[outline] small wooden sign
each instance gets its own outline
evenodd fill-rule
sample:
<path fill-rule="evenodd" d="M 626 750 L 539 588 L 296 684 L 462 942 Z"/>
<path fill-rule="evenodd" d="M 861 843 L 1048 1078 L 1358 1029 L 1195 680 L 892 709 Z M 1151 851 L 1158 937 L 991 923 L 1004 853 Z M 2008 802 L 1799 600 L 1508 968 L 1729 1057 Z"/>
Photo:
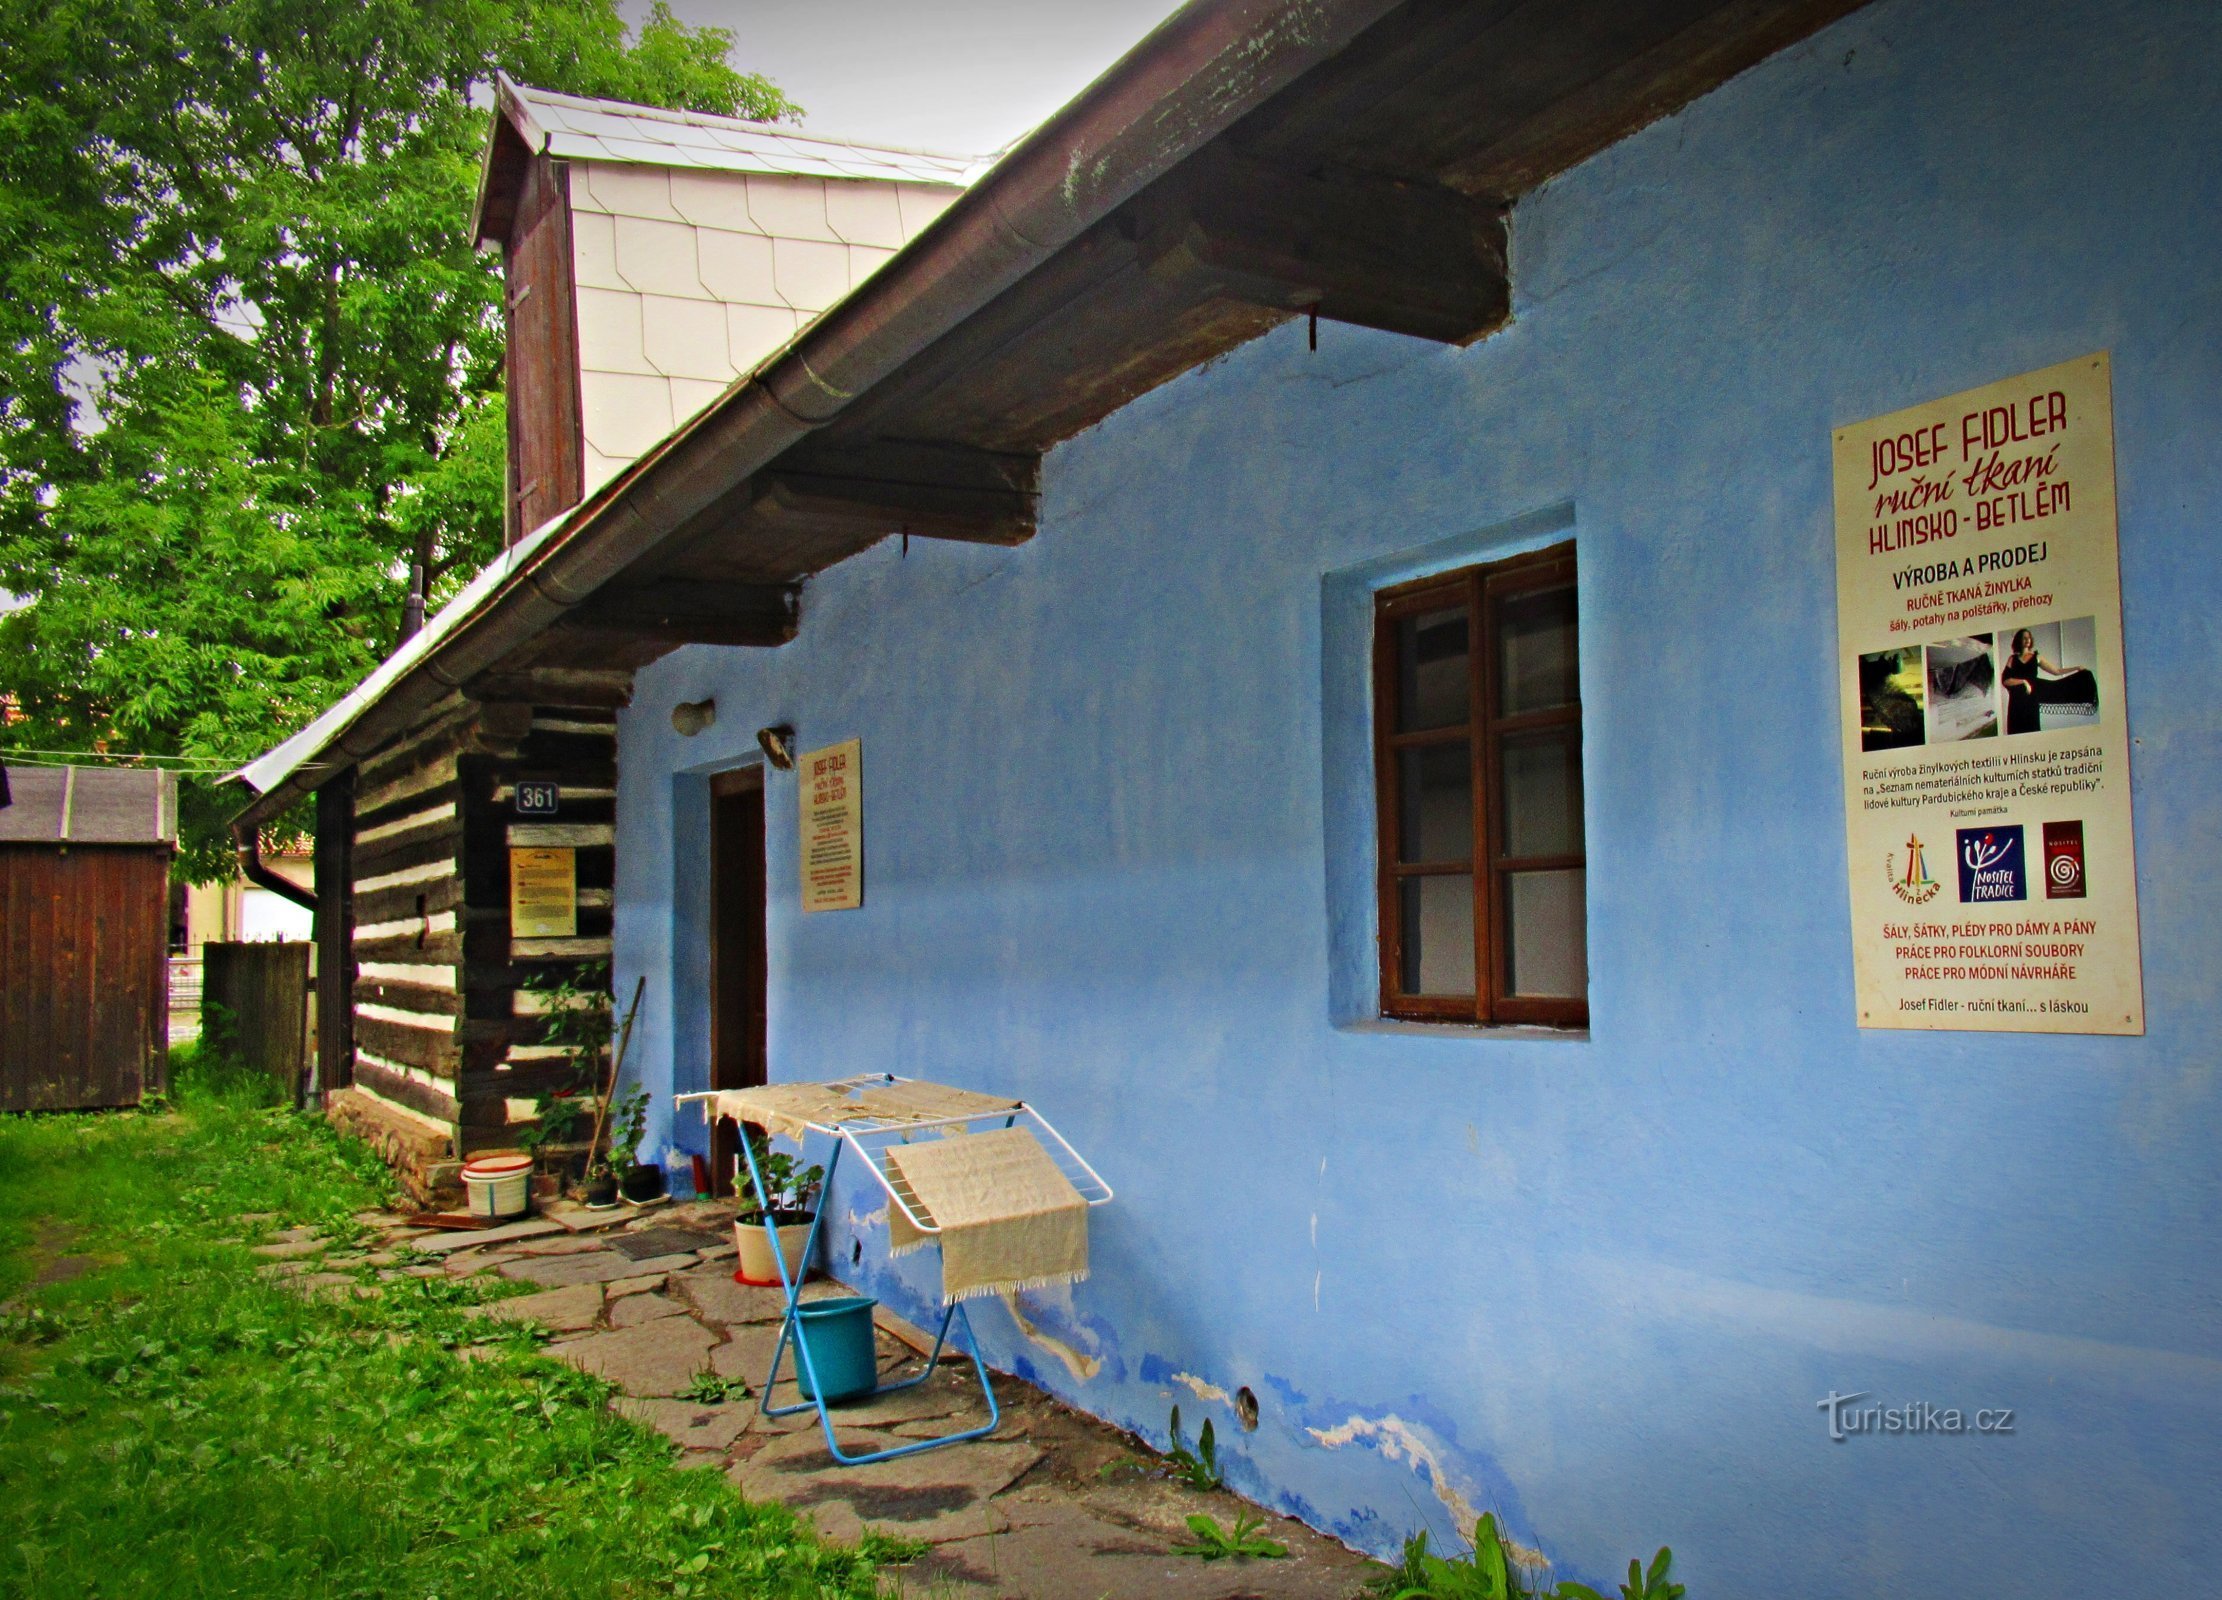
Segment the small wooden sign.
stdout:
<path fill-rule="evenodd" d="M 570 848 L 510 848 L 510 934 L 513 939 L 544 938 L 573 938 L 577 936 L 577 901 L 575 851 Z"/>
<path fill-rule="evenodd" d="M 802 756 L 798 763 L 801 840 L 801 903 L 805 912 L 851 909 L 861 906 L 861 741 L 852 740 Z"/>

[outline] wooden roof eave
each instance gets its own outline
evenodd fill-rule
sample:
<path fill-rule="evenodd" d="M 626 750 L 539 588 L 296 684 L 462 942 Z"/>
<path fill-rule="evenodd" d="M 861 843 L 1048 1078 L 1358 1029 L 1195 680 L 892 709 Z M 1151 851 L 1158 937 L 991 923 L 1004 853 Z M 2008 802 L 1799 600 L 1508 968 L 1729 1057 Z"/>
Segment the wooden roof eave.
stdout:
<path fill-rule="evenodd" d="M 1304 310 L 1453 343 L 1481 336 L 1506 316 L 1504 209 L 1518 194 L 1864 2 L 1856 0 L 1582 0 L 1545 6 L 1502 0 L 1197 0 L 1010 153 L 853 294 L 535 540 L 486 594 L 344 722 L 292 743 L 347 759 L 367 752 L 431 698 L 551 648 L 551 629 L 594 622 L 595 604 L 609 604 L 618 626 L 597 631 L 648 658 L 687 636 L 686 619 L 654 598 L 690 584 L 731 586 L 725 597 L 766 620 L 766 644 L 792 633 L 792 586 L 895 530 L 1012 542 L 1032 531 L 1033 465 L 1042 451 L 1167 379 Z M 257 764 L 273 784 L 247 811 L 274 810 L 309 784 L 291 764 Z"/>

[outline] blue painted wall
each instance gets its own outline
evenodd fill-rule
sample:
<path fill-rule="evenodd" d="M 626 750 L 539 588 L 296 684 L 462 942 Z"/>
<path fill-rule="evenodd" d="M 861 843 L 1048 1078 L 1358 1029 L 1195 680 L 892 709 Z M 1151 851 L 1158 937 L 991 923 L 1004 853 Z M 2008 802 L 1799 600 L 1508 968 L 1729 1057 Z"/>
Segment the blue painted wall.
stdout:
<path fill-rule="evenodd" d="M 1373 1549 L 1480 1507 L 1590 1581 L 1664 1540 L 1699 1595 L 2203 1593 L 2222 1549 L 2219 1004 L 2222 546 L 2222 11 L 2188 4 L 1904 0 L 1864 11 L 1563 177 L 1517 209 L 1515 324 L 1463 352 L 1337 326 L 1286 329 L 1143 399 L 1049 458 L 1042 533 L 1019 551 L 885 544 L 810 586 L 801 638 L 777 652 L 684 650 L 645 672 L 621 728 L 618 987 L 649 977 L 640 1055 L 659 1087 L 703 1081 L 703 772 L 751 758 L 754 727 L 791 720 L 806 746 L 863 739 L 868 896 L 858 913 L 798 913 L 793 780 L 770 781 L 772 1060 L 783 1078 L 883 1068 L 1025 1094 L 1093 1155 L 1121 1198 L 1095 1215 L 1093 1279 L 977 1316 L 999 1362 L 1159 1440 L 1170 1403 L 1218 1419 L 1237 1486 Z M 1853 1028 L 1835 675 L 1829 428 L 2100 348 L 2112 349 L 2149 1035 L 2135 1039 L 1867 1032 Z M 1435 1032 L 1360 1022 L 1370 919 L 1362 594 L 1382 576 L 1567 536 L 1581 562 L 1594 1032 L 1585 1042 Z M 2012 1438 L 1827 1438 L 1815 1401 L 1831 1390 L 2017 1413 Z M 839 1196 L 839 1258 L 914 1319 L 928 1314 L 931 1262 L 875 1269 L 884 1230 Z M 1263 1406 L 1254 1434 L 1200 1392 L 1248 1385 Z M 682 741 L 669 706 L 714 694 L 717 727 Z"/>

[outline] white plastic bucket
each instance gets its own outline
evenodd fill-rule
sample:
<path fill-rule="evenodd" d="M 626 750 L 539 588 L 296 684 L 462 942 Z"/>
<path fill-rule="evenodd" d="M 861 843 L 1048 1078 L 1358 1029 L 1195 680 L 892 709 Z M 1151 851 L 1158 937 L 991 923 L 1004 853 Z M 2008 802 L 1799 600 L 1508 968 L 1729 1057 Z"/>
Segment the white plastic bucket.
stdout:
<path fill-rule="evenodd" d="M 467 1191 L 469 1214 L 475 1217 L 504 1218 L 524 1215 L 529 1205 L 532 1158 L 524 1155 L 482 1157 L 464 1164 L 460 1172 Z"/>

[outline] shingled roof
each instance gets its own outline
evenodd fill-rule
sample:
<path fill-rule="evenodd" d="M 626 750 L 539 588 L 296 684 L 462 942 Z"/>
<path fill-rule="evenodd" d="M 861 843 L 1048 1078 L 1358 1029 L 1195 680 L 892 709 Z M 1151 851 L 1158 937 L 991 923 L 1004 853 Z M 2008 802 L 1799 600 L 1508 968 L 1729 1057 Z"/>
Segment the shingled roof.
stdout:
<path fill-rule="evenodd" d="M 11 803 L 0 810 L 0 844 L 172 845 L 177 837 L 177 792 L 175 775 L 167 771 L 78 767 L 25 767 L 10 764 L 7 774 Z"/>
<path fill-rule="evenodd" d="M 877 180 L 965 187 L 990 166 L 994 157 L 945 154 L 834 138 L 737 118 L 564 94 L 522 85 L 500 74 L 496 88 L 497 105 L 515 143 L 499 138 L 490 145 L 472 232 L 480 241 L 499 234 L 497 175 L 507 150 L 572 160 L 776 176 Z"/>

